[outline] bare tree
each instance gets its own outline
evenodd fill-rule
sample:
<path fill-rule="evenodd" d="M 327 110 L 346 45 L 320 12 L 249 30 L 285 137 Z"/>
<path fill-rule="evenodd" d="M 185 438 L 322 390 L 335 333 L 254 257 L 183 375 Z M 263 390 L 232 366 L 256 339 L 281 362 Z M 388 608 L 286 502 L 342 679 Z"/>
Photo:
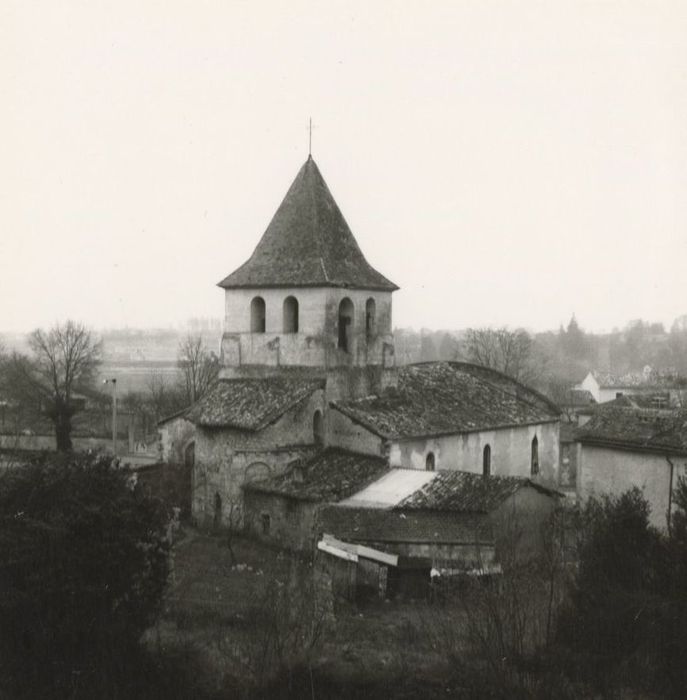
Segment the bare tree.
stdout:
<path fill-rule="evenodd" d="M 71 434 L 72 428 L 71 419 L 77 409 L 75 394 L 78 389 L 85 388 L 93 384 L 101 357 L 101 344 L 83 324 L 69 320 L 63 324 L 57 324 L 47 331 L 38 328 L 30 334 L 28 343 L 32 353 L 31 358 L 15 352 L 8 362 L 5 373 L 5 383 L 20 400 L 33 400 L 39 402 L 43 410 L 51 420 L 54 426 L 58 451 L 67 452 L 72 450 Z"/>
<path fill-rule="evenodd" d="M 487 367 L 499 370 L 516 379 L 528 383 L 537 380 L 541 374 L 541 364 L 536 359 L 534 346 L 531 336 L 523 329 L 511 330 L 505 327 L 495 329 L 485 328 L 471 328 L 467 330 L 464 345 L 463 354 L 468 361 Z"/>
<path fill-rule="evenodd" d="M 193 336 L 189 335 L 179 344 L 178 357 L 178 366 L 183 376 L 182 380 L 187 404 L 192 404 L 204 395 L 217 379 L 219 371 L 219 362 L 217 356 L 206 348 L 200 335 Z"/>
<path fill-rule="evenodd" d="M 149 376 L 147 382 L 147 388 L 146 401 L 150 405 L 155 423 L 168 414 L 174 412 L 169 408 L 174 402 L 173 391 L 162 373 L 158 371 L 154 371 Z"/>

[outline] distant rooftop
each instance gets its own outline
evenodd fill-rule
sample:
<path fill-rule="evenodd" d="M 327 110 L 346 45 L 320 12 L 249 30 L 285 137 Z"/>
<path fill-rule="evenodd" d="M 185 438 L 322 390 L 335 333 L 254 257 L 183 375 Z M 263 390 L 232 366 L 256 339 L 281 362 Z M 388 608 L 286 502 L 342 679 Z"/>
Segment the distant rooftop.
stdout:
<path fill-rule="evenodd" d="M 583 389 L 579 389 L 573 388 L 566 392 L 564 405 L 570 408 L 586 407 L 597 403 L 590 391 Z"/>
<path fill-rule="evenodd" d="M 658 388 L 671 388 L 680 386 L 685 382 L 673 371 L 662 371 L 653 369 L 647 366 L 642 372 L 633 372 L 622 374 L 616 374 L 609 372 L 595 370 L 591 373 L 601 388 L 614 389 L 647 388 L 645 389 Z"/>
<path fill-rule="evenodd" d="M 344 287 L 388 291 L 395 291 L 398 287 L 374 269 L 365 258 L 313 159 L 310 156 L 299 172 L 249 260 L 219 283 L 223 288 L 310 286 Z"/>
<path fill-rule="evenodd" d="M 650 452 L 687 454 L 687 412 L 682 410 L 667 411 L 661 410 L 630 408 L 616 405 L 608 406 L 602 404 L 589 421 L 575 431 L 575 439 L 585 444 L 630 449 Z"/>

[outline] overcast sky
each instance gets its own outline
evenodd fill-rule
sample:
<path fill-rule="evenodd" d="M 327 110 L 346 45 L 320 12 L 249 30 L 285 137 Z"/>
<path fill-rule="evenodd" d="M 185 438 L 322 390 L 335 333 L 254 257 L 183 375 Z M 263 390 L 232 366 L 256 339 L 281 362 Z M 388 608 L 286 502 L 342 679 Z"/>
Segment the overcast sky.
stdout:
<path fill-rule="evenodd" d="M 95 326 L 166 326 L 194 316 L 222 316 L 223 292 L 214 285 L 248 258 L 307 155 L 307 118 L 314 118 L 313 155 L 369 262 L 403 288 L 395 295 L 394 325 L 444 329 L 497 324 L 555 329 L 575 312 L 583 328 L 609 330 L 638 317 L 670 323 L 687 309 L 687 2 L 506 2 L 276 2 L 134 1 L 40 2 L 3 0 L 0 7 L 0 331 L 19 331 L 71 317 Z"/>

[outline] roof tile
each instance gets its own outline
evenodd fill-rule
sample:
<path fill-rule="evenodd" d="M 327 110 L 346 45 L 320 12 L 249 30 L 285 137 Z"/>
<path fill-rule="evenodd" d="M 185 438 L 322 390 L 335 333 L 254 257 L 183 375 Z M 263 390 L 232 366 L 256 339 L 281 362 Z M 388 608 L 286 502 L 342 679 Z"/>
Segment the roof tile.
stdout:
<path fill-rule="evenodd" d="M 329 448 L 312 457 L 295 461 L 289 465 L 289 471 L 285 474 L 245 485 L 246 490 L 285 496 L 301 500 L 324 502 L 340 500 L 363 488 L 380 476 L 387 470 L 386 462 L 383 458 L 359 454 L 333 448 Z"/>
<path fill-rule="evenodd" d="M 447 362 L 431 362 L 405 366 L 399 369 L 398 388 L 379 395 L 356 400 L 332 403 L 335 408 L 360 424 L 382 437 L 399 439 L 485 430 L 503 427 L 557 421 L 560 416 L 560 409 L 542 395 L 497 371 L 467 363 Z"/>
<path fill-rule="evenodd" d="M 231 427 L 246 430 L 260 430 L 281 416 L 290 408 L 309 396 L 324 385 L 323 380 L 307 380 L 292 378 L 271 377 L 263 379 L 231 379 L 219 381 L 206 395 L 190 408 L 186 415 L 188 420 L 205 427 Z"/>
<path fill-rule="evenodd" d="M 462 513 L 489 513 L 520 489 L 526 487 L 531 487 L 549 495 L 556 495 L 555 492 L 525 478 L 502 476 L 489 476 L 461 471 L 439 471 L 434 479 L 396 505 L 395 510 L 432 510 Z"/>
<path fill-rule="evenodd" d="M 391 291 L 399 288 L 374 269 L 366 260 L 314 161 L 310 156 L 299 172 L 249 260 L 219 283 L 223 288 L 305 286 L 347 287 Z"/>
<path fill-rule="evenodd" d="M 583 443 L 639 449 L 645 451 L 669 452 L 687 454 L 687 411 L 671 411 L 620 407 L 616 405 L 605 407 L 601 406 L 594 414 L 591 419 L 576 431 L 575 436 L 577 440 Z"/>

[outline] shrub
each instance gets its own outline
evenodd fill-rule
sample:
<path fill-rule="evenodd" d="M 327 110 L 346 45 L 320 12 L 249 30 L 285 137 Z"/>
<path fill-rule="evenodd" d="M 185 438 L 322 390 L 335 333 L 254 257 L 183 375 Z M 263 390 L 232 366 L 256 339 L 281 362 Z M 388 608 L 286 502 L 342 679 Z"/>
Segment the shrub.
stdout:
<path fill-rule="evenodd" d="M 576 673 L 586 676 L 604 693 L 618 692 L 623 687 L 658 690 L 662 697 L 682 697 L 687 659 L 684 630 L 687 623 L 684 582 L 678 580 L 684 571 L 687 538 L 670 537 L 649 525 L 649 507 L 641 492 L 635 488 L 619 496 L 607 496 L 589 501 L 583 510 L 579 555 L 579 570 L 570 608 L 563 617 L 559 629 L 559 641 L 569 652 Z M 685 515 L 679 502 L 676 525 L 681 526 Z"/>
<path fill-rule="evenodd" d="M 140 489 L 133 487 L 127 471 L 113 467 L 108 459 L 49 455 L 28 466 L 6 471 L 0 478 L 0 620 L 0 681 L 14 693 L 37 697 L 44 693 L 52 697 L 113 697 L 117 678 L 125 677 L 127 663 L 137 651 L 138 639 L 159 611 L 168 571 L 167 512 L 160 502 L 147 497 Z"/>

